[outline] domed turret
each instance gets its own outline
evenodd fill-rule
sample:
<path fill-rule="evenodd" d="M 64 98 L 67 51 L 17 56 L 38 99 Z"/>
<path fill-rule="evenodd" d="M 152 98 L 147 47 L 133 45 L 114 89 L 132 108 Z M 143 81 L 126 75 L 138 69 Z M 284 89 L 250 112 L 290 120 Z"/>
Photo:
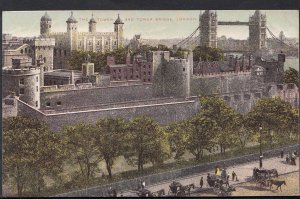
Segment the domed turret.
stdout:
<path fill-rule="evenodd" d="M 93 32 L 92 33 L 96 32 L 96 21 L 93 16 L 93 15 L 92 13 L 92 17 L 89 22 L 89 32 Z"/>
<path fill-rule="evenodd" d="M 124 24 L 120 18 L 120 17 L 118 13 L 118 17 L 114 23 L 115 24 Z"/>
<path fill-rule="evenodd" d="M 123 24 L 124 24 L 120 18 L 119 14 L 118 13 L 118 17 L 114 23 L 114 32 L 116 33 L 117 39 L 116 47 L 119 48 L 119 47 L 123 47 Z"/>
<path fill-rule="evenodd" d="M 41 21 L 52 21 L 51 17 L 49 16 L 47 12 L 45 12 L 45 14 L 41 17 Z"/>
<path fill-rule="evenodd" d="M 77 22 L 78 22 L 73 15 L 73 12 L 71 12 L 71 15 L 66 22 L 67 22 L 67 30 L 68 32 L 73 31 L 77 31 Z"/>
<path fill-rule="evenodd" d="M 71 12 L 71 15 L 66 22 L 69 23 L 77 23 L 78 22 L 73 15 L 73 12 Z"/>
<path fill-rule="evenodd" d="M 40 24 L 40 33 L 42 36 L 46 36 L 45 35 L 50 33 L 51 31 L 52 20 L 50 16 L 49 16 L 47 12 L 45 12 L 45 14 L 41 17 Z"/>

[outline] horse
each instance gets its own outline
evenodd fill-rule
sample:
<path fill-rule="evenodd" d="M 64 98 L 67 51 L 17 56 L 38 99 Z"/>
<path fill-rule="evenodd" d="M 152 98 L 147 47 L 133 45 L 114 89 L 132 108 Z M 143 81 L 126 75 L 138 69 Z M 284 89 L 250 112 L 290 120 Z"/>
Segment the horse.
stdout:
<path fill-rule="evenodd" d="M 270 181 L 269 179 L 270 185 L 270 190 L 272 187 L 272 185 L 276 185 L 277 186 L 276 190 L 278 190 L 279 187 L 281 192 L 282 192 L 281 187 L 284 183 L 285 186 L 286 184 L 285 180 L 281 181 L 276 180 L 278 181 L 276 181 L 271 179 Z"/>

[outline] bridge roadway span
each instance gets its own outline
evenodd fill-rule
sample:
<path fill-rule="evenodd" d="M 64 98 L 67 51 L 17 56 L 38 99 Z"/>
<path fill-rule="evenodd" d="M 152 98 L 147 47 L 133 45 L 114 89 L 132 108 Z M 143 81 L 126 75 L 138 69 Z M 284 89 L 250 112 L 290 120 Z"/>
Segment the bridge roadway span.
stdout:
<path fill-rule="evenodd" d="M 252 176 L 253 168 L 255 167 L 259 167 L 259 161 L 252 161 L 247 163 L 235 165 L 236 166 L 227 167 L 227 172 L 230 176 L 229 184 L 234 185 L 242 182 L 246 182 Z M 263 160 L 263 168 L 268 169 L 272 169 L 276 168 L 279 174 L 289 173 L 292 172 L 299 171 L 299 157 L 297 157 L 296 164 L 298 165 L 290 165 L 285 163 L 285 156 L 281 159 L 279 153 L 277 157 L 270 158 Z M 183 185 L 187 185 L 193 183 L 195 184 L 195 187 L 199 187 L 200 182 L 200 178 L 203 177 L 204 184 L 203 187 L 208 187 L 206 179 L 208 173 L 214 174 L 214 167 L 212 170 L 195 175 L 186 177 L 187 178 L 175 179 Z M 169 190 L 169 186 L 172 181 L 166 181 L 158 184 L 147 186 L 147 183 L 145 188 L 153 192 L 157 191 L 161 189 L 165 189 L 166 196 Z M 137 197 L 137 195 L 134 191 L 130 191 L 130 190 L 122 193 L 124 197 Z M 237 174 L 238 181 L 232 181 L 231 174 L 233 170 Z M 119 197 L 121 193 L 118 193 Z"/>

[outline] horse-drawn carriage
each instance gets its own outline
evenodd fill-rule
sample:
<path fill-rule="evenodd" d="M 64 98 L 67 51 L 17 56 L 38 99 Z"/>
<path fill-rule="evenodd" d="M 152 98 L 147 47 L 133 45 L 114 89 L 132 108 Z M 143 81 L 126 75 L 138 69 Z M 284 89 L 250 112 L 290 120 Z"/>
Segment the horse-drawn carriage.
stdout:
<path fill-rule="evenodd" d="M 169 186 L 170 189 L 169 190 L 168 195 L 180 196 L 184 196 L 189 195 L 190 197 L 190 192 L 193 187 L 193 189 L 195 188 L 194 184 L 191 184 L 184 186 L 180 183 L 175 181 L 173 181 Z"/>
<path fill-rule="evenodd" d="M 165 195 L 165 190 L 163 189 L 160 190 L 155 192 L 152 192 L 147 189 L 143 188 L 139 189 L 136 193 L 139 197 L 160 197 L 164 195 Z"/>
<path fill-rule="evenodd" d="M 235 190 L 232 186 L 229 186 L 229 184 L 227 180 L 226 179 L 215 175 L 210 175 L 210 173 L 207 177 L 207 182 L 209 186 L 210 187 L 214 190 L 213 191 L 219 195 L 230 195 L 231 192 Z"/>
<path fill-rule="evenodd" d="M 278 177 L 278 173 L 276 169 L 266 170 L 268 169 L 262 169 L 254 168 L 253 170 L 253 174 L 252 178 L 253 180 L 256 184 L 256 186 L 263 187 L 267 187 L 269 186 L 269 182 L 272 176 L 273 177 Z"/>

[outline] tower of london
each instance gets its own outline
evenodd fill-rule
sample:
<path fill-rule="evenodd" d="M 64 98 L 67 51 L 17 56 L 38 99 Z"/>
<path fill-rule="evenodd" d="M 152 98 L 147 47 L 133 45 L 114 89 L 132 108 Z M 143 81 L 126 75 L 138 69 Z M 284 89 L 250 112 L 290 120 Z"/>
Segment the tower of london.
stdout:
<path fill-rule="evenodd" d="M 73 50 L 79 50 L 97 52 L 113 51 L 113 50 L 124 46 L 123 27 L 124 24 L 119 15 L 113 24 L 114 24 L 114 32 L 97 32 L 97 23 L 93 15 L 92 16 L 88 23 L 88 32 L 78 32 L 77 27 L 78 22 L 74 16 L 72 11 L 70 17 L 66 20 L 67 26 L 66 32 L 52 32 L 52 19 L 47 12 L 41 17 L 40 24 L 40 33 L 42 37 L 55 39 L 54 56 L 54 69 L 65 69 L 69 67 L 68 60 Z"/>

